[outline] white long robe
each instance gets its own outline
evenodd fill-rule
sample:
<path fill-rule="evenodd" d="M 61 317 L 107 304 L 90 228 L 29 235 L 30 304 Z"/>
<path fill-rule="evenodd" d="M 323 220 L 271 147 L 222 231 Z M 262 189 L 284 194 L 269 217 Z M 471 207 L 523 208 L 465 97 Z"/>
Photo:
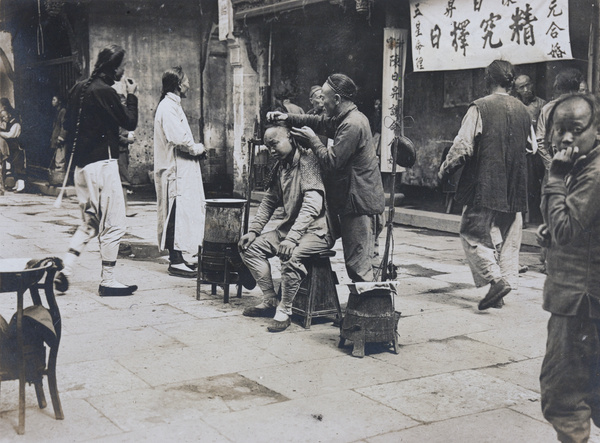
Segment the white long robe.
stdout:
<path fill-rule="evenodd" d="M 204 146 L 200 143 L 195 143 L 190 127 L 181 105 L 181 97 L 169 92 L 157 108 L 154 124 L 154 173 L 157 198 L 158 242 L 160 251 L 165 250 L 166 228 L 173 205 L 176 199 L 175 228 L 174 249 L 196 254 L 203 240 L 205 220 L 205 198 L 199 157 L 204 151 Z"/>

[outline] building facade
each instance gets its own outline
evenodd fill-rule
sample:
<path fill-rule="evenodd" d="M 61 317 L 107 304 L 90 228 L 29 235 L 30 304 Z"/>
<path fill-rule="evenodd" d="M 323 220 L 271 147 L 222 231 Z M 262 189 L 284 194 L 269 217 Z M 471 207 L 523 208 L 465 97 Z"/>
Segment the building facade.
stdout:
<path fill-rule="evenodd" d="M 131 148 L 130 171 L 135 184 L 149 183 L 153 163 L 153 117 L 160 94 L 162 72 L 170 66 L 181 65 L 188 75 L 192 88 L 183 104 L 196 140 L 204 141 L 209 155 L 203 164 L 205 187 L 209 194 L 242 196 L 246 195 L 249 159 L 248 141 L 258 136 L 267 110 L 273 109 L 282 90 L 306 111 L 311 107 L 308 98 L 311 85 L 323 83 L 332 72 L 343 72 L 353 78 L 359 87 L 357 106 L 371 120 L 374 131 L 392 130 L 394 122 L 382 120 L 375 105 L 381 101 L 384 58 L 384 28 L 411 29 L 409 0 L 169 0 L 79 0 L 0 0 L 0 94 L 10 98 L 23 116 L 23 144 L 28 148 L 30 164 L 43 170 L 50 162 L 49 141 L 52 121 L 51 96 L 57 94 L 64 96 L 75 81 L 88 75 L 99 50 L 107 44 L 119 44 L 126 49 L 129 62 L 125 74 L 138 82 L 140 119 L 135 142 Z M 452 142 L 469 103 L 484 94 L 483 69 L 455 71 L 413 72 L 409 48 L 404 84 L 404 132 L 417 146 L 417 164 L 402 175 L 401 182 L 407 185 L 437 187 L 436 175 L 444 149 Z M 590 26 L 597 12 L 590 0 L 570 0 L 570 23 L 573 60 L 519 65 L 517 69 L 533 78 L 539 97 L 552 99 L 552 84 L 556 72 L 567 66 L 574 66 L 587 73 L 590 56 Z"/>

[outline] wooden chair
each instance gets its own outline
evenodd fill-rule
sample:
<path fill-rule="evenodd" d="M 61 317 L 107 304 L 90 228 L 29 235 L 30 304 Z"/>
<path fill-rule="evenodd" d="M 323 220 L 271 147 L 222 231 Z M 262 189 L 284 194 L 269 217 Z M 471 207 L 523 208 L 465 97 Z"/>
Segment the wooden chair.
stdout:
<path fill-rule="evenodd" d="M 25 382 L 34 384 L 39 407 L 44 409 L 47 404 L 44 394 L 42 381 L 43 375 L 47 376 L 51 398 L 56 420 L 63 420 L 64 416 L 60 402 L 56 379 L 56 365 L 58 350 L 61 334 L 61 319 L 53 288 L 53 280 L 57 270 L 53 262 L 49 261 L 37 268 L 25 269 L 26 260 L 22 260 L 23 264 L 21 268 L 13 266 L 16 260 L 0 260 L 0 294 L 17 292 L 16 331 L 16 357 L 13 362 L 4 359 L 0 359 L 0 382 L 7 380 L 19 380 L 19 405 L 18 434 L 24 434 L 25 428 Z M 54 327 L 55 338 L 49 348 L 49 353 L 47 365 L 45 359 L 45 347 L 42 341 L 41 347 L 25 343 L 23 327 L 24 299 L 24 294 L 28 289 L 34 306 L 43 306 L 39 291 L 40 287 L 44 291 L 49 313 Z M 46 277 L 43 283 L 39 283 L 45 273 Z"/>

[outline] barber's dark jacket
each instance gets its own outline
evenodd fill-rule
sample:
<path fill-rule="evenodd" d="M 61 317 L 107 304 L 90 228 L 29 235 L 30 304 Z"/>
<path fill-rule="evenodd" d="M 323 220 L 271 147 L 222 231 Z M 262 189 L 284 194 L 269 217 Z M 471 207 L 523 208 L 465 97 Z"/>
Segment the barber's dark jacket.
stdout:
<path fill-rule="evenodd" d="M 106 76 L 101 75 L 93 80 L 87 89 L 83 101 L 79 131 L 73 157 L 76 166 L 82 167 L 95 162 L 108 159 L 110 149 L 110 158 L 117 159 L 119 155 L 119 126 L 129 131 L 135 130 L 138 120 L 138 104 L 137 97 L 132 94 L 127 94 L 126 105 L 122 104 L 118 93 L 111 87 L 114 81 Z M 64 127 L 68 134 L 68 143 L 72 145 L 75 134 L 80 102 L 80 93 L 87 80 L 78 83 L 70 90 Z"/>
<path fill-rule="evenodd" d="M 600 147 L 597 146 L 584 158 L 578 160 L 569 174 L 564 179 L 550 175 L 542 191 L 542 213 L 551 235 L 551 244 L 547 256 L 547 277 L 545 282 L 543 308 L 554 314 L 573 316 L 581 309 L 589 314 L 589 318 L 600 319 Z"/>
<path fill-rule="evenodd" d="M 385 200 L 377 156 L 371 141 L 372 136 L 368 120 L 365 115 L 358 110 L 355 104 L 346 102 L 337 116 L 332 117 L 309 115 L 288 114 L 288 120 L 295 127 L 309 126 L 318 134 L 325 135 L 334 140 L 332 147 L 326 147 L 320 142 L 312 144 L 322 170 L 326 188 L 328 202 L 331 210 L 338 215 L 354 214 L 361 215 L 373 215 L 383 213 L 385 206 Z"/>

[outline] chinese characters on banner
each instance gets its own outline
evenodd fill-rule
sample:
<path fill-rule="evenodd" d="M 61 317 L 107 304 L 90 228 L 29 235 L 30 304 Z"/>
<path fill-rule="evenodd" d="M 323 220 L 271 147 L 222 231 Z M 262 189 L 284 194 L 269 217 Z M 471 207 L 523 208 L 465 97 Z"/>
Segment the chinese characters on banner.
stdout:
<path fill-rule="evenodd" d="M 486 67 L 495 59 L 503 59 L 515 64 L 531 63 L 572 58 L 569 34 L 568 0 L 410 0 L 412 48 L 414 71 L 456 70 Z"/>
<path fill-rule="evenodd" d="M 400 134 L 400 124 L 403 117 L 404 79 L 408 38 L 408 30 L 392 28 L 384 28 L 383 74 L 382 89 L 382 108 L 381 157 L 381 172 L 392 172 L 393 159 L 391 151 L 391 144 L 396 133 Z M 401 172 L 406 169 L 397 166 L 396 172 Z"/>

